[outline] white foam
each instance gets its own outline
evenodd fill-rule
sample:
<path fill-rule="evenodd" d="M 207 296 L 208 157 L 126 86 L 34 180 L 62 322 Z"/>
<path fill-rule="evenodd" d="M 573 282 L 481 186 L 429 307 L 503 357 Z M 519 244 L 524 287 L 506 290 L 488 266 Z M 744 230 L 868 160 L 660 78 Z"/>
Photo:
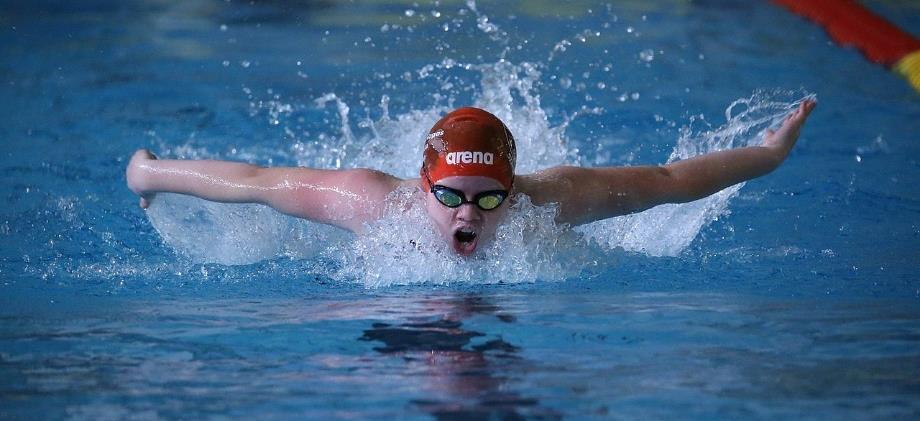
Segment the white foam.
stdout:
<path fill-rule="evenodd" d="M 555 206 L 534 206 L 526 195 L 514 196 L 507 218 L 497 231 L 495 239 L 470 258 L 461 258 L 451 251 L 447 243 L 438 236 L 424 209 L 423 201 L 417 189 L 403 189 L 392 193 L 384 218 L 367 225 L 366 233 L 350 243 L 328 248 L 325 256 L 339 263 L 330 275 L 341 280 L 356 280 L 370 287 L 427 282 L 442 284 L 461 283 L 511 283 L 560 280 L 579 274 L 588 261 L 588 246 L 574 231 L 553 223 L 557 212 Z"/>
<path fill-rule="evenodd" d="M 662 205 L 640 213 L 600 221 L 576 228 L 587 237 L 608 248 L 621 248 L 656 256 L 676 256 L 687 247 L 704 227 L 728 212 L 728 203 L 745 184 L 740 182 L 706 198 L 689 203 Z M 759 144 L 766 129 L 780 125 L 784 118 L 804 100 L 813 96 L 794 91 L 758 91 L 750 97 L 737 100 L 726 109 L 726 124 L 715 129 L 696 132 L 690 127 L 684 127 L 668 162 L 671 162 L 714 151 Z M 794 96 L 803 96 L 795 101 Z"/>
<path fill-rule="evenodd" d="M 268 207 L 252 204 L 227 204 L 210 202 L 193 197 L 175 194 L 158 194 L 148 209 L 147 216 L 165 242 L 191 261 L 199 263 L 217 263 L 231 265 L 247 264 L 280 256 L 290 256 L 296 258 L 308 258 L 317 255 L 329 245 L 348 240 L 349 234 L 336 228 L 295 218 L 285 216 Z"/>
<path fill-rule="evenodd" d="M 383 219 L 369 225 L 366 234 L 356 238 L 341 230 L 291 218 L 260 206 L 217 204 L 175 195 L 159 195 L 148 210 L 149 219 L 166 243 L 195 262 L 242 264 L 283 256 L 333 261 L 326 275 L 371 286 L 427 282 L 443 283 L 462 282 L 481 283 L 559 280 L 575 276 L 598 260 L 598 254 L 623 249 L 658 256 L 680 254 L 706 225 L 727 212 L 729 201 L 742 186 L 736 185 L 698 202 L 661 206 L 642 213 L 597 222 L 573 230 L 554 224 L 555 208 L 533 206 L 526 196 L 517 196 L 507 221 L 499 228 L 496 240 L 471 259 L 455 257 L 435 234 L 414 191 L 394 191 L 390 210 Z M 349 105 L 336 94 L 327 94 L 314 103 L 322 108 L 334 103 L 339 126 L 327 128 L 338 133 L 315 141 L 295 137 L 292 151 L 300 165 L 327 168 L 371 167 L 403 177 L 417 177 L 423 141 L 429 127 L 453 106 L 453 99 L 445 96 L 439 103 L 391 116 L 386 96 L 381 99 L 379 119 L 365 118 L 352 127 Z M 513 64 L 503 60 L 493 64 L 469 65 L 448 60 L 419 70 L 419 78 L 438 77 L 444 72 L 471 72 L 480 76 L 480 86 L 473 105 L 489 110 L 506 122 L 517 140 L 519 174 L 562 164 L 581 164 L 580 152 L 566 136 L 567 125 L 578 113 L 564 117 L 562 124 L 552 125 L 533 85 L 542 78 L 537 66 L 527 63 Z M 727 124 L 715 129 L 695 130 L 696 119 L 683 129 L 669 160 L 684 159 L 697 154 L 760 142 L 764 128 L 777 125 L 799 102 L 793 100 L 794 92 L 760 92 L 731 104 L 726 111 Z M 286 114 L 269 113 L 270 124 L 287 125 Z"/>

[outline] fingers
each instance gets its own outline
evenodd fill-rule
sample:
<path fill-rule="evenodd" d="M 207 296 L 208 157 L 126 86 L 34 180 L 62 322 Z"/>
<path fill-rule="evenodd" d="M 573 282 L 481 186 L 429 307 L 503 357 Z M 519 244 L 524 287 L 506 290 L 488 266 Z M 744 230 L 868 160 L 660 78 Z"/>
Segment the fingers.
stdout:
<path fill-rule="evenodd" d="M 135 151 L 135 152 L 132 156 L 132 160 L 137 159 L 149 158 L 150 153 L 148 150 L 144 149 L 139 149 Z"/>
<path fill-rule="evenodd" d="M 814 99 L 806 99 L 800 103 L 798 107 L 786 116 L 784 123 L 788 122 L 791 120 L 806 119 L 815 107 L 817 103 Z"/>
<path fill-rule="evenodd" d="M 805 110 L 806 116 L 811 113 L 812 110 L 816 107 L 817 103 L 818 102 L 813 99 L 808 99 L 803 103 Z"/>
<path fill-rule="evenodd" d="M 146 149 L 137 149 L 133 155 L 126 169 L 126 179 L 129 189 L 140 196 L 138 204 L 140 208 L 147 209 L 153 196 L 152 194 L 145 194 L 143 186 L 145 177 L 143 171 L 140 167 L 144 165 L 145 161 L 156 159 L 156 156 Z"/>
<path fill-rule="evenodd" d="M 806 117 L 810 114 L 812 110 L 816 107 L 817 103 L 814 99 L 809 98 L 803 101 L 800 105 L 797 111 L 799 113 Z"/>
<path fill-rule="evenodd" d="M 156 155 L 146 149 L 141 148 L 137 150 L 132 156 L 132 160 L 136 159 L 149 160 L 153 160 L 157 159 Z"/>

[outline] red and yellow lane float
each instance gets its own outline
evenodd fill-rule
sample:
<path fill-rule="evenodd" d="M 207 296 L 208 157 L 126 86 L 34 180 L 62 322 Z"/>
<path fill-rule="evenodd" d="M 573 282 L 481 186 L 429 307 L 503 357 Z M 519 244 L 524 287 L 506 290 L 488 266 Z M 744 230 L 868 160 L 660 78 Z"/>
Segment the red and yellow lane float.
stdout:
<path fill-rule="evenodd" d="M 915 90 L 920 91 L 920 40 L 877 15 L 853 0 L 772 0 L 777 3 L 825 28 L 831 38 L 841 45 L 853 46 L 863 53 L 870 61 L 881 64 L 900 74 L 908 80 Z"/>

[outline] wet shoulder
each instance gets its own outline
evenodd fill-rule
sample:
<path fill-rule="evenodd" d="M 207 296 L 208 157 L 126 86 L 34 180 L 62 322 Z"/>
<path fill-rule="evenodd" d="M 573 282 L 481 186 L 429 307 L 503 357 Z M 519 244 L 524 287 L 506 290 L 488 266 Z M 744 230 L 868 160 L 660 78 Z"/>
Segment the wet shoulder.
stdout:
<path fill-rule="evenodd" d="M 392 212 L 403 213 L 408 211 L 423 202 L 422 187 L 419 179 L 404 179 L 395 184 L 393 188 L 388 193 L 385 198 L 385 207 L 387 213 Z"/>
<path fill-rule="evenodd" d="M 347 182 L 350 190 L 358 192 L 373 200 L 382 200 L 411 180 L 404 180 L 387 173 L 381 171 L 369 169 L 352 169 L 347 171 Z"/>
<path fill-rule="evenodd" d="M 535 205 L 540 205 L 550 203 L 557 203 L 565 197 L 565 193 L 577 187 L 572 183 L 571 178 L 566 176 L 566 172 L 573 167 L 557 166 L 542 170 L 529 174 L 517 175 L 515 178 L 515 192 L 525 194 L 530 197 Z"/>

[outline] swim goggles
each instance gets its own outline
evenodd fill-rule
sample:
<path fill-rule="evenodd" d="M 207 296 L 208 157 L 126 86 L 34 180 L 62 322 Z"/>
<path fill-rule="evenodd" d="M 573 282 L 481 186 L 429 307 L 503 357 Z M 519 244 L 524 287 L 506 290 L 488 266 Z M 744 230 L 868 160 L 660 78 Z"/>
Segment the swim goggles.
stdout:
<path fill-rule="evenodd" d="M 500 206 L 507 197 L 509 192 L 506 190 L 492 190 L 481 192 L 475 195 L 471 201 L 465 199 L 465 194 L 461 191 L 444 186 L 432 184 L 426 168 L 424 175 L 430 186 L 430 191 L 440 203 L 449 208 L 457 208 L 466 203 L 474 204 L 483 211 L 488 211 L 493 210 Z"/>
<path fill-rule="evenodd" d="M 486 211 L 494 210 L 501 205 L 509 193 L 504 190 L 493 190 L 481 192 L 475 195 L 472 200 L 466 200 L 464 192 L 441 185 L 432 185 L 431 192 L 440 203 L 449 208 L 456 208 L 466 203 L 474 204 L 480 209 Z"/>

